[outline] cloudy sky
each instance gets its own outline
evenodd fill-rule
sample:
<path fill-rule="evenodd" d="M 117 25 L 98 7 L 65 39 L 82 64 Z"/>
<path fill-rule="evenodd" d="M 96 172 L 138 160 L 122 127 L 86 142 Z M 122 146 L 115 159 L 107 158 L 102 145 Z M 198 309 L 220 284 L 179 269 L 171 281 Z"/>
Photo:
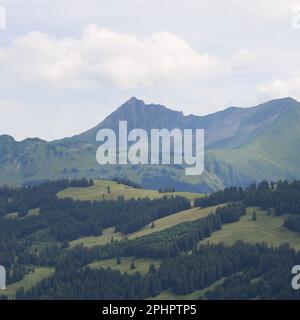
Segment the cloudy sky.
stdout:
<path fill-rule="evenodd" d="M 269 99 L 290 96 L 300 100 L 300 0 L 158 0 L 0 0 L 0 5 L 6 10 L 6 29 L 0 30 L 0 134 L 11 134 L 18 140 L 36 136 L 49 140 L 79 133 L 97 124 L 121 104 L 134 95 L 148 103 L 160 103 L 188 114 L 192 113 L 201 115 L 214 112 L 229 106 L 251 106 Z M 0 8 L 0 29 L 3 24 Z"/>

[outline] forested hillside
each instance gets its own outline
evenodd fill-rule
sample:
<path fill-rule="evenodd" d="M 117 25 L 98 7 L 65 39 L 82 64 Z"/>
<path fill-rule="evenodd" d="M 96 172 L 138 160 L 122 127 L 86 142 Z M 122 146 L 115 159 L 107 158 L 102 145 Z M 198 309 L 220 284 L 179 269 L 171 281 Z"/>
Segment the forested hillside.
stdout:
<path fill-rule="evenodd" d="M 94 187 L 94 181 L 83 179 L 47 182 L 41 185 L 18 188 L 0 187 L 0 262 L 8 271 L 8 290 L 2 292 L 4 299 L 141 299 L 171 296 L 190 297 L 197 299 L 299 299 L 299 293 L 291 288 L 291 268 L 300 261 L 300 239 L 298 219 L 300 215 L 300 181 L 253 184 L 247 188 L 229 188 L 194 200 L 170 191 L 158 197 L 127 198 L 126 196 L 109 199 L 100 196 L 98 200 L 77 200 L 57 196 L 66 190 L 83 191 Z M 247 243 L 247 230 L 232 243 L 222 231 L 244 222 L 250 223 L 253 230 L 257 229 L 257 238 Z M 264 233 L 273 238 L 277 229 L 268 228 L 274 221 L 281 222 L 281 239 L 277 239 L 271 247 L 268 243 L 261 243 L 260 232 L 262 218 L 265 225 Z M 73 242 L 88 237 L 97 239 L 113 228 L 114 232 L 106 241 L 89 247 L 83 245 L 73 246 Z M 158 230 L 156 226 L 162 219 L 166 225 Z M 166 224 L 174 216 L 179 222 Z M 214 240 L 222 233 L 222 241 Z"/>

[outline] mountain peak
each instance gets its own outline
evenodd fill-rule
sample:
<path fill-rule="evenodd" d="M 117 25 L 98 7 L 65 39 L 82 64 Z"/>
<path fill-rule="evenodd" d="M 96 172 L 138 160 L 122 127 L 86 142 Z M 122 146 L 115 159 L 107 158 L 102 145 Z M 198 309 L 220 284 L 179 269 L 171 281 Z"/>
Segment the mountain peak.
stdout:
<path fill-rule="evenodd" d="M 270 105 L 284 106 L 299 105 L 299 101 L 291 97 L 281 97 L 283 98 L 275 99 L 271 100 L 266 102 L 259 105 L 257 106 Z"/>
<path fill-rule="evenodd" d="M 0 135 L 0 141 L 1 143 L 5 142 L 14 143 L 16 142 L 14 138 L 12 136 L 5 134 L 4 135 Z"/>
<path fill-rule="evenodd" d="M 247 108 L 231 107 L 225 110 L 205 116 L 184 116 L 182 112 L 175 111 L 158 104 L 147 104 L 142 100 L 132 97 L 97 126 L 79 135 L 64 139 L 43 143 L 37 139 L 29 139 L 15 143 L 14 138 L 7 136 L 0 136 L 0 183 L 5 184 L 20 184 L 27 180 L 62 177 L 69 178 L 76 176 L 100 177 L 105 178 L 118 175 L 132 176 L 147 187 L 160 187 L 166 183 L 177 183 L 182 190 L 186 188 L 221 188 L 231 185 L 246 185 L 254 181 L 265 179 L 278 179 L 300 177 L 300 172 L 297 157 L 299 153 L 300 121 L 300 103 L 289 97 L 270 101 L 255 107 Z M 96 162 L 95 153 L 100 144 L 96 139 L 97 133 L 102 129 L 109 128 L 118 133 L 120 121 L 127 121 L 129 131 L 136 128 L 145 129 L 149 134 L 151 129 L 205 129 L 205 138 L 207 170 L 208 174 L 198 180 L 191 180 L 183 179 L 179 168 L 171 167 L 172 171 L 167 171 L 140 169 L 131 166 L 121 167 L 102 167 Z M 39 144 L 37 151 L 34 147 Z"/>
<path fill-rule="evenodd" d="M 289 107 L 294 109 L 299 107 L 300 103 L 295 99 L 291 97 L 286 97 L 285 99 L 284 97 L 282 101 L 285 103 L 283 103 L 285 107 Z"/>
<path fill-rule="evenodd" d="M 122 105 L 125 106 L 130 106 L 145 105 L 145 102 L 143 100 L 139 99 L 134 96 L 132 97 Z"/>
<path fill-rule="evenodd" d="M 21 141 L 21 142 L 30 144 L 30 143 L 34 144 L 35 143 L 46 143 L 46 141 L 41 139 L 37 137 L 33 137 L 35 138 L 27 138 Z"/>
<path fill-rule="evenodd" d="M 295 103 L 299 103 L 299 101 L 298 101 L 292 97 L 282 97 L 284 98 L 277 99 L 277 101 L 290 102 Z"/>

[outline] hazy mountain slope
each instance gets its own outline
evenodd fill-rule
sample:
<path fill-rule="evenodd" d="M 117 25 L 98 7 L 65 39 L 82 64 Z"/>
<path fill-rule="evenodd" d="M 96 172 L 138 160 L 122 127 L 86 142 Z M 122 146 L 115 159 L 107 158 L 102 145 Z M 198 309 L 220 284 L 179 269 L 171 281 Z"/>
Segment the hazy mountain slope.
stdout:
<path fill-rule="evenodd" d="M 283 104 L 278 104 L 282 101 L 274 101 L 266 105 L 261 106 L 258 112 L 245 120 L 244 127 L 251 126 L 257 126 L 251 135 L 243 135 L 243 130 L 237 133 L 237 137 L 225 142 L 222 148 L 207 151 L 207 156 L 211 158 L 217 159 L 224 165 L 231 165 L 233 171 L 242 173 L 246 176 L 258 181 L 264 178 L 272 180 L 273 179 L 285 178 L 290 179 L 298 178 L 300 174 L 299 158 L 300 150 L 300 143 L 299 139 L 300 135 L 300 110 L 299 103 L 291 99 L 282 100 Z M 267 119 L 264 124 L 257 125 L 262 118 Z M 239 142 L 239 147 L 234 147 L 230 150 L 229 146 L 237 146 Z M 266 114 L 267 110 L 271 112 Z"/>
<path fill-rule="evenodd" d="M 228 185 L 246 185 L 256 180 L 300 177 L 300 167 L 298 163 L 300 145 L 299 141 L 300 135 L 300 103 L 290 98 L 274 100 L 252 108 L 242 108 L 232 107 L 210 115 L 200 117 L 192 115 L 186 116 L 181 112 L 168 109 L 160 105 L 147 105 L 142 101 L 133 97 L 110 115 L 96 127 L 76 136 L 56 141 L 48 142 L 37 139 L 28 139 L 18 143 L 10 136 L 0 136 L 0 184 L 21 184 L 25 181 L 86 176 L 106 178 L 118 175 L 127 176 L 149 188 L 155 188 L 174 185 L 179 190 L 207 192 Z M 119 120 L 127 120 L 129 129 L 138 127 L 148 130 L 155 128 L 189 128 L 194 129 L 205 128 L 206 160 L 204 174 L 199 177 L 192 177 L 186 176 L 182 167 L 178 166 L 169 167 L 163 166 L 99 166 L 95 156 L 97 145 L 95 137 L 100 128 L 111 128 L 117 131 Z"/>

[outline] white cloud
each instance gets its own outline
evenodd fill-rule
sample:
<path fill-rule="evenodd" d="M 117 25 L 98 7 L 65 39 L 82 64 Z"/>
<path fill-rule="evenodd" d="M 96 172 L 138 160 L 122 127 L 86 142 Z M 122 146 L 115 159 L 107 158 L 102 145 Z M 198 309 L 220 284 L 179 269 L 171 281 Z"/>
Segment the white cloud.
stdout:
<path fill-rule="evenodd" d="M 8 132 L 18 137 L 34 135 L 50 138 L 68 135 L 90 128 L 92 124 L 101 120 L 127 99 L 134 95 L 148 102 L 162 103 L 187 113 L 205 114 L 222 109 L 229 105 L 248 106 L 279 96 L 290 95 L 299 98 L 297 79 L 299 72 L 299 43 L 300 31 L 292 28 L 292 20 L 296 13 L 292 11 L 294 4 L 300 4 L 300 0 L 209 0 L 176 0 L 168 1 L 146 0 L 53 0 L 49 1 L 31 0 L 0 0 L 7 12 L 7 29 L 0 31 L 0 134 Z M 85 26 L 95 23 L 107 28 L 91 26 L 82 32 Z"/>
<path fill-rule="evenodd" d="M 259 87 L 259 91 L 262 96 L 267 99 L 290 96 L 300 100 L 300 77 L 295 77 L 288 79 L 284 80 L 280 79 L 275 79 L 269 82 L 263 84 Z"/>
<path fill-rule="evenodd" d="M 86 86 L 113 85 L 119 88 L 131 88 L 143 86 L 148 86 L 165 81 L 179 81 L 186 78 L 207 76 L 216 72 L 224 71 L 226 67 L 218 58 L 210 54 L 201 54 L 193 50 L 185 40 L 174 34 L 166 32 L 158 32 L 142 39 L 130 34 L 117 33 L 106 28 L 100 28 L 95 25 L 90 25 L 84 31 L 81 38 L 59 38 L 40 32 L 32 32 L 25 36 L 16 38 L 9 47 L 0 47 L 0 84 L 6 85 L 10 82 L 15 85 L 19 82 L 24 83 L 40 83 L 50 84 L 64 88 L 81 88 Z"/>

